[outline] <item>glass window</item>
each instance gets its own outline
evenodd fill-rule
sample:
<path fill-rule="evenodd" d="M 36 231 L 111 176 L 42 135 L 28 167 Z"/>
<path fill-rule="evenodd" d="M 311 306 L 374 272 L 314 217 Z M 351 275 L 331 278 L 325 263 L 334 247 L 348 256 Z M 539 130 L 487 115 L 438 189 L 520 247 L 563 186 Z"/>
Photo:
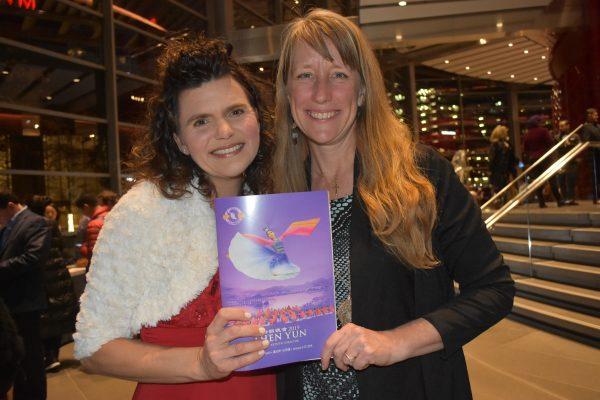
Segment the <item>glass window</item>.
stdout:
<path fill-rule="evenodd" d="M 71 7 L 64 3 L 51 1 L 41 2 L 1 1 L 0 6 L 0 36 L 22 42 L 56 52 L 96 63 L 102 63 L 102 23 L 101 18 L 76 8 Z M 35 3 L 37 9 L 23 7 L 27 3 Z"/>
<path fill-rule="evenodd" d="M 205 31 L 207 27 L 206 17 L 206 1 L 188 0 L 182 0 L 170 1 L 164 0 L 142 1 L 136 1 L 114 0 L 114 12 L 115 20 L 121 21 L 160 36 L 164 36 L 168 33 L 179 32 L 183 30 Z"/>
<path fill-rule="evenodd" d="M 124 78 L 117 76 L 118 109 L 119 121 L 137 124 L 145 124 L 147 107 L 149 99 L 154 89 L 154 85 L 139 81 L 139 80 Z"/>
<path fill-rule="evenodd" d="M 2 70 L 0 77 L 0 100 L 6 102 L 76 114 L 98 117 L 104 117 L 105 113 L 102 97 L 104 82 L 104 71 L 86 67 L 36 53 L 9 46 L 3 46 L 0 56 L 0 66 Z"/>
<path fill-rule="evenodd" d="M 0 108 L 0 167 L 8 169 L 59 171 L 96 172 L 106 173 L 108 170 L 106 128 L 105 124 L 17 112 Z"/>
<path fill-rule="evenodd" d="M 148 78 L 154 78 L 156 75 L 156 61 L 162 50 L 163 42 L 151 37 L 119 25 L 115 25 L 116 66 L 119 71 L 141 75 Z"/>

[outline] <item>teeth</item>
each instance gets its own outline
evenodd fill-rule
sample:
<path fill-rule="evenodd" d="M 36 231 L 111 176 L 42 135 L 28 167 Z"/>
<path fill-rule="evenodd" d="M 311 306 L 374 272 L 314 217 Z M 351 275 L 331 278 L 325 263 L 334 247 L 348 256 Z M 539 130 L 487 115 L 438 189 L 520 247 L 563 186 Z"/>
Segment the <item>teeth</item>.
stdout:
<path fill-rule="evenodd" d="M 225 155 L 237 151 L 243 147 L 243 144 L 239 144 L 225 149 L 216 150 L 212 152 L 213 154 L 220 155 Z"/>
<path fill-rule="evenodd" d="M 336 113 L 335 111 L 329 112 L 316 112 L 308 111 L 309 115 L 313 118 L 323 120 L 328 119 L 334 116 Z"/>

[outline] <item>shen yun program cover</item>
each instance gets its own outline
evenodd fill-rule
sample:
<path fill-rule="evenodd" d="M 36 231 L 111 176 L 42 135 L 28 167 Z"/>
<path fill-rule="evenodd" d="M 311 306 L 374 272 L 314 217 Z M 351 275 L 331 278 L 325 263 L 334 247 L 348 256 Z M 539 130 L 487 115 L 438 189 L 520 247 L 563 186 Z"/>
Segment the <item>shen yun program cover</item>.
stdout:
<path fill-rule="evenodd" d="M 324 191 L 220 198 L 215 200 L 220 282 L 223 307 L 242 307 L 252 314 L 251 322 L 265 327 L 267 333 L 259 339 L 269 339 L 270 345 L 262 359 L 241 370 L 251 370 L 295 362 L 318 359 L 326 340 L 336 329 L 336 319 L 331 228 L 328 194 Z"/>

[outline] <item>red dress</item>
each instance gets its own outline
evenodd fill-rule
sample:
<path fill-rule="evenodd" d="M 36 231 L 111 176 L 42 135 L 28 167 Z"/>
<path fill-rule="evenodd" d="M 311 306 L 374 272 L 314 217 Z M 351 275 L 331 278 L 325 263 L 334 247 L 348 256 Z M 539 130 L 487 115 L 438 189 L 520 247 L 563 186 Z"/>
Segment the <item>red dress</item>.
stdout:
<path fill-rule="evenodd" d="M 226 379 L 217 381 L 177 384 L 159 384 L 139 383 L 133 396 L 133 400 L 142 400 L 167 399 L 171 400 L 204 399 L 224 400 L 241 399 L 276 400 L 275 375 L 258 371 L 260 373 L 234 373 Z M 218 274 L 215 275 L 208 286 L 199 296 L 182 308 L 178 315 L 173 316 L 170 320 L 160 322 L 154 327 L 143 327 L 140 334 L 143 342 L 151 343 L 165 346 L 184 347 L 203 346 L 206 329 L 213 319 L 220 306 L 220 290 Z"/>

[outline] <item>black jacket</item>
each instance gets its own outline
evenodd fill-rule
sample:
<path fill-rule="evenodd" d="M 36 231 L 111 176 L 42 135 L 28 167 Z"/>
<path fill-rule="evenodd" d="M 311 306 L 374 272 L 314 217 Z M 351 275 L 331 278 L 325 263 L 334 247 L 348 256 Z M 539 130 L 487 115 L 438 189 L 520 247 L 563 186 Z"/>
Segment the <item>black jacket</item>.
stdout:
<path fill-rule="evenodd" d="M 66 262 L 63 256 L 63 242 L 61 233 L 55 221 L 48 221 L 51 231 L 52 238 L 49 257 L 43 269 L 44 273 L 45 288 L 47 293 L 48 307 L 41 315 L 42 329 L 41 333 L 43 338 L 59 337 L 63 334 L 72 333 L 75 329 L 76 302 L 72 279 L 66 266 Z"/>
<path fill-rule="evenodd" d="M 46 308 L 46 294 L 44 289 L 42 269 L 47 259 L 50 247 L 51 238 L 46 219 L 26 209 L 17 216 L 17 221 L 0 249 L 0 295 L 12 314 L 42 310 Z"/>
<path fill-rule="evenodd" d="M 424 397 L 430 400 L 467 399 L 472 398 L 462 346 L 493 325 L 511 311 L 515 288 L 509 271 L 482 221 L 480 210 L 455 174 L 450 163 L 435 151 L 424 146 L 419 146 L 419 166 L 435 188 L 438 211 L 438 218 L 433 237 L 433 248 L 442 265 L 432 269 L 413 269 L 404 265 L 386 251 L 377 237 L 373 234 L 368 217 L 364 211 L 358 194 L 355 189 L 352 214 L 350 262 L 352 293 L 352 319 L 355 324 L 374 330 L 392 329 L 406 321 L 399 321 L 397 309 L 401 307 L 400 274 L 405 273 L 412 275 L 414 294 L 414 318 L 426 318 L 439 332 L 445 345 L 443 350 L 409 360 L 413 368 L 421 368 L 423 382 L 414 382 L 415 385 L 423 385 Z M 386 367 L 371 367 L 357 373 L 361 399 L 400 399 L 396 382 L 402 368 L 399 364 Z M 301 395 L 299 369 L 291 366 L 280 381 L 283 385 L 279 393 L 286 399 L 296 399 Z M 459 283 L 461 295 L 455 295 L 453 280 Z"/>

